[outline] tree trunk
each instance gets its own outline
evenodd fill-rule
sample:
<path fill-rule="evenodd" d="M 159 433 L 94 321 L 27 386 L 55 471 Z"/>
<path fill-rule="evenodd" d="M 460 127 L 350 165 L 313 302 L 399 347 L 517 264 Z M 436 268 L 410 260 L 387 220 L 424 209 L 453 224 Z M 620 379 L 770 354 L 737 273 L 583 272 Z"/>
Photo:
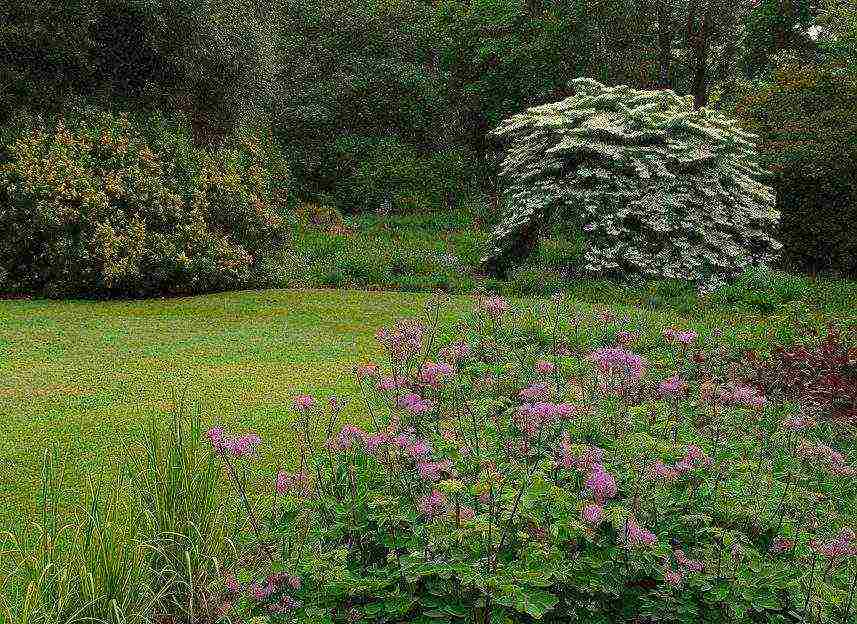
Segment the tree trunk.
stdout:
<path fill-rule="evenodd" d="M 671 88 L 669 76 L 672 57 L 672 45 L 674 34 L 674 26 L 668 4 L 668 0 L 659 0 L 657 7 L 658 31 L 658 44 L 659 48 L 658 65 L 659 67 L 657 89 L 667 89 Z"/>
<path fill-rule="evenodd" d="M 697 24 L 698 0 L 693 0 L 690 5 L 688 15 L 688 44 L 694 52 L 695 67 L 692 90 L 694 97 L 694 105 L 696 109 L 706 105 L 708 100 L 707 79 L 707 68 L 710 33 L 713 19 L 714 7 L 714 0 L 708 0 L 706 9 L 701 24 Z"/>

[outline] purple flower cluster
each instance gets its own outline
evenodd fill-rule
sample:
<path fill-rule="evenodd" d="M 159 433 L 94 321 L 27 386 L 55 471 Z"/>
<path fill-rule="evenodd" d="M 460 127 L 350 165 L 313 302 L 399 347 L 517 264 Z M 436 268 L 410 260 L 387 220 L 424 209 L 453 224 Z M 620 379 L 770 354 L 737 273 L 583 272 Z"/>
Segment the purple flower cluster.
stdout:
<path fill-rule="evenodd" d="M 448 502 L 445 496 L 437 490 L 433 490 L 430 494 L 421 498 L 417 502 L 417 507 L 421 514 L 430 519 L 445 512 L 447 507 Z"/>
<path fill-rule="evenodd" d="M 454 364 L 458 364 L 467 358 L 470 354 L 470 348 L 466 341 L 460 340 L 461 341 L 454 342 L 440 350 L 438 354 L 439 359 Z"/>
<path fill-rule="evenodd" d="M 247 457 L 255 454 L 257 446 L 261 443 L 261 438 L 257 435 L 252 433 L 239 436 L 229 437 L 225 437 L 223 428 L 219 427 L 215 427 L 208 430 L 206 436 L 209 440 L 213 448 L 217 453 L 224 454 L 228 453 L 235 457 Z"/>
<path fill-rule="evenodd" d="M 639 525 L 633 516 L 629 516 L 626 522 L 626 540 L 628 545 L 634 547 L 639 547 L 646 546 L 651 547 L 657 543 L 657 538 L 655 534 Z"/>
<path fill-rule="evenodd" d="M 415 414 L 424 414 L 430 411 L 433 406 L 431 402 L 422 398 L 417 393 L 409 392 L 399 398 L 397 403 L 398 407 L 403 408 Z"/>
<path fill-rule="evenodd" d="M 415 319 L 403 319 L 398 321 L 392 330 L 382 329 L 376 333 L 376 337 L 387 349 L 393 361 L 400 362 L 406 360 L 413 355 L 420 352 L 423 346 L 423 340 L 425 332 L 425 326 L 419 321 Z"/>
<path fill-rule="evenodd" d="M 477 299 L 476 308 L 477 311 L 482 310 L 486 311 L 491 318 L 498 319 L 509 309 L 508 301 L 498 296 L 494 296 L 492 297 L 481 297 Z"/>
<path fill-rule="evenodd" d="M 829 446 L 820 442 L 814 444 L 810 443 L 806 440 L 802 440 L 796 451 L 798 456 L 803 459 L 813 461 L 824 466 L 827 471 L 834 475 L 843 476 L 852 476 L 857 474 L 857 469 L 847 465 L 844 455 L 840 452 L 833 449 Z"/>
<path fill-rule="evenodd" d="M 278 494 L 283 495 L 294 492 L 305 492 L 309 484 L 309 478 L 307 474 L 302 471 L 294 473 L 290 473 L 281 470 L 277 473 L 276 482 L 276 490 Z"/>
<path fill-rule="evenodd" d="M 417 381 L 419 384 L 432 387 L 436 389 L 440 387 L 441 381 L 453 375 L 455 371 L 451 365 L 443 362 L 439 363 L 427 362 L 420 371 L 417 377 Z"/>
<path fill-rule="evenodd" d="M 568 433 L 564 433 L 560 443 L 558 465 L 563 468 L 570 469 L 574 468 L 582 472 L 588 472 L 592 470 L 595 465 L 603 464 L 605 451 L 599 447 L 585 446 L 579 455 L 575 455 L 572 451 L 572 447 Z"/>
<path fill-rule="evenodd" d="M 803 414 L 795 414 L 783 420 L 782 424 L 785 429 L 795 432 L 799 432 L 814 427 L 817 423 L 813 417 Z"/>
<path fill-rule="evenodd" d="M 772 542 L 769 549 L 772 554 L 779 554 L 792 549 L 795 545 L 795 540 L 781 536 L 777 536 Z"/>
<path fill-rule="evenodd" d="M 717 389 L 711 389 L 700 393 L 700 397 L 704 400 L 711 399 L 723 405 L 761 409 L 766 404 L 766 400 L 757 389 L 751 386 L 738 384 L 740 385 L 722 387 Z"/>
<path fill-rule="evenodd" d="M 543 426 L 556 423 L 561 419 L 566 419 L 578 413 L 578 407 L 570 403 L 559 404 L 546 402 L 522 404 L 516 411 L 513 417 L 514 424 L 529 437 L 534 436 Z"/>
<path fill-rule="evenodd" d="M 712 466 L 714 462 L 710 457 L 706 456 L 699 446 L 695 445 L 688 445 L 686 453 L 684 457 L 676 463 L 675 468 L 680 474 L 698 468 L 707 468 Z"/>
<path fill-rule="evenodd" d="M 679 474 L 678 470 L 666 464 L 661 460 L 656 460 L 652 465 L 649 472 L 651 478 L 668 482 L 673 482 L 678 478 Z"/>
<path fill-rule="evenodd" d="M 422 478 L 429 481 L 438 481 L 442 474 L 451 473 L 453 469 L 453 465 L 451 460 L 447 459 L 438 462 L 424 461 L 417 464 L 417 470 Z"/>
<path fill-rule="evenodd" d="M 548 361 L 544 360 L 540 360 L 535 363 L 535 371 L 541 375 L 554 373 L 555 369 L 555 365 Z"/>
<path fill-rule="evenodd" d="M 365 446 L 370 435 L 362 429 L 356 426 L 346 423 L 335 437 L 328 441 L 326 445 L 330 449 L 336 451 L 345 451 L 357 445 L 361 445 Z"/>
<path fill-rule="evenodd" d="M 675 395 L 683 393 L 688 387 L 687 382 L 683 380 L 676 375 L 673 376 L 662 381 L 658 387 L 659 392 L 664 395 Z"/>
<path fill-rule="evenodd" d="M 857 555 L 857 536 L 852 529 L 848 527 L 843 527 L 840 532 L 827 541 L 822 541 L 815 539 L 810 541 L 809 545 L 814 551 L 830 560 L 835 560 Z"/>
<path fill-rule="evenodd" d="M 598 367 L 604 373 L 617 373 L 628 377 L 632 379 L 639 379 L 645 374 L 646 360 L 641 356 L 623 348 L 611 347 L 605 347 L 596 350 L 590 354 L 590 358 Z"/>
<path fill-rule="evenodd" d="M 691 559 L 687 557 L 682 549 L 675 549 L 674 554 L 675 558 L 680 568 L 688 571 L 697 572 L 702 572 L 704 569 L 704 564 L 700 561 L 695 559 Z"/>
<path fill-rule="evenodd" d="M 295 406 L 298 410 L 307 411 L 311 409 L 315 405 L 315 401 L 313 397 L 308 395 L 300 395 L 295 398 L 294 402 Z"/>
<path fill-rule="evenodd" d="M 684 345 L 688 345 L 698 338 L 698 334 L 691 330 L 681 331 L 671 328 L 663 330 L 663 335 L 666 339 L 675 341 Z"/>
<path fill-rule="evenodd" d="M 593 465 L 584 485 L 593 497 L 597 503 L 603 504 L 607 500 L 616 496 L 617 492 L 617 487 L 615 479 L 606 470 L 603 464 L 598 463 Z"/>
<path fill-rule="evenodd" d="M 548 384 L 544 382 L 537 382 L 521 390 L 518 396 L 523 400 L 532 402 L 541 401 L 546 401 L 549 397 L 549 391 Z"/>
<path fill-rule="evenodd" d="M 604 515 L 604 508 L 601 504 L 593 503 L 594 504 L 589 504 L 584 507 L 581 514 L 582 520 L 589 525 L 596 527 L 603 521 Z"/>

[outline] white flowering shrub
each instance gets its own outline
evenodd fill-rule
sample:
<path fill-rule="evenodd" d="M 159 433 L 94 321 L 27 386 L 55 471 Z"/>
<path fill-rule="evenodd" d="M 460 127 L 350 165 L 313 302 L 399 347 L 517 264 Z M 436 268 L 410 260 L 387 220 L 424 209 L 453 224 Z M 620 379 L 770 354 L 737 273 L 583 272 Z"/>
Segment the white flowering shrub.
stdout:
<path fill-rule="evenodd" d="M 583 272 L 599 276 L 637 275 L 650 278 L 681 279 L 702 282 L 714 277 L 733 276 L 749 266 L 770 264 L 783 246 L 771 236 L 779 222 L 773 191 L 763 183 L 764 174 L 757 161 L 755 135 L 743 131 L 731 120 L 705 107 L 694 111 L 692 97 L 680 97 L 672 91 L 638 91 L 627 86 L 607 87 L 589 78 L 574 78 L 575 95 L 560 102 L 531 108 L 502 122 L 490 135 L 508 146 L 501 168 L 505 213 L 495 231 L 482 266 L 488 270 L 504 272 L 511 263 L 532 251 L 541 228 L 552 218 L 579 223 L 585 234 Z"/>

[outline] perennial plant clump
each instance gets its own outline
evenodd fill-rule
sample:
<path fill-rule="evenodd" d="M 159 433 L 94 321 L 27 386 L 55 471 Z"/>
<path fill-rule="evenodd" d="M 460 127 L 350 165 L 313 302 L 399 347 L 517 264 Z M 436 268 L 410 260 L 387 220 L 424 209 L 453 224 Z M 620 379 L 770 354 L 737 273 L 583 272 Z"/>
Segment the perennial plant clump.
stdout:
<path fill-rule="evenodd" d="M 473 313 L 457 334 L 439 339 L 437 327 L 411 319 L 378 333 L 388 362 L 362 363 L 355 370 L 365 409 L 366 422 L 342 422 L 342 403 L 298 396 L 294 423 L 300 450 L 298 465 L 250 488 L 245 470 L 266 445 L 252 434 L 228 434 L 216 427 L 209 432 L 212 451 L 220 458 L 246 511 L 248 532 L 238 540 L 242 555 L 227 565 L 219 595 L 224 619 L 266 615 L 277 621 L 350 622 L 684 622 L 851 622 L 855 612 L 857 487 L 853 446 L 830 442 L 824 423 L 801 419 L 799 407 L 760 393 L 756 387 L 711 372 L 698 334 L 673 327 L 664 332 L 664 345 L 673 351 L 669 362 L 634 351 L 628 336 L 594 350 L 573 349 L 556 333 L 548 346 L 528 340 L 507 301 L 477 298 Z M 563 305 L 557 298 L 546 324 L 556 332 Z"/>

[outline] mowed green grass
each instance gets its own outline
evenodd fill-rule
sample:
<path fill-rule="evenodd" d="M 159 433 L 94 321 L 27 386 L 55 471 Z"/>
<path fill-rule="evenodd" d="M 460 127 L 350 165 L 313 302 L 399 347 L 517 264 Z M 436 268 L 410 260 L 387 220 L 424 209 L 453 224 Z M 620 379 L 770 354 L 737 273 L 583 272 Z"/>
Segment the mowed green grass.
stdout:
<path fill-rule="evenodd" d="M 232 429 L 257 431 L 266 443 L 262 450 L 267 469 L 293 463 L 290 427 L 292 398 L 306 392 L 322 398 L 333 393 L 349 401 L 343 417 L 365 420 L 352 368 L 362 361 L 377 359 L 381 352 L 374 333 L 404 316 L 421 316 L 432 295 L 397 292 L 371 292 L 347 290 L 270 290 L 223 293 L 190 298 L 112 302 L 0 301 L 0 459 L 0 528 L 20 528 L 36 510 L 42 458 L 46 448 L 56 445 L 66 462 L 65 505 L 83 502 L 88 482 L 112 475 L 139 433 L 152 419 L 167 421 L 178 396 L 201 410 L 204 423 L 219 422 Z M 683 319 L 667 312 L 651 312 L 612 306 L 617 313 L 647 318 L 652 325 L 651 342 L 666 325 L 697 328 L 703 338 L 719 327 L 728 342 L 755 344 L 767 341 L 784 323 L 782 318 L 736 313 L 726 309 Z M 473 305 L 471 296 L 452 296 L 441 312 L 441 324 L 447 328 Z M 590 304 L 572 303 L 570 307 L 591 312 Z M 517 305 L 529 305 L 539 300 L 514 300 Z"/>
<path fill-rule="evenodd" d="M 100 302 L 0 301 L 0 412 L 4 420 L 0 435 L 0 526 L 15 526 L 34 511 L 44 449 L 56 444 L 66 461 L 67 501 L 76 502 L 91 476 L 95 480 L 120 464 L 127 445 L 151 419 L 168 419 L 176 398 L 185 395 L 190 404 L 202 410 L 203 420 L 256 431 L 266 440 L 265 455 L 289 464 L 291 401 L 297 394 L 355 396 L 354 365 L 380 355 L 374 332 L 402 316 L 420 315 L 430 295 L 321 290 L 240 292 L 164 300 Z M 449 308 L 468 305 L 463 297 Z M 345 414 L 360 409 L 354 400 Z"/>

